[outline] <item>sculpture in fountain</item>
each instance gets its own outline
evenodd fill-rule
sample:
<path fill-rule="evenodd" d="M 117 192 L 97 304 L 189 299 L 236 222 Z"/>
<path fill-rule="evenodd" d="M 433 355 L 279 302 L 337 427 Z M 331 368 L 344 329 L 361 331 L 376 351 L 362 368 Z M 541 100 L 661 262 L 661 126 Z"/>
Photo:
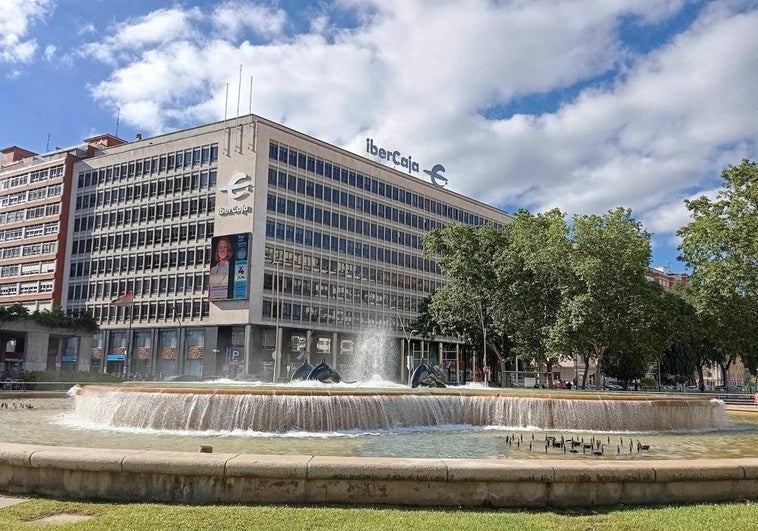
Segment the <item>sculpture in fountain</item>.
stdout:
<path fill-rule="evenodd" d="M 338 372 L 332 369 L 330 365 L 326 363 L 323 357 L 321 361 L 317 366 L 313 367 L 306 361 L 299 367 L 295 371 L 292 376 L 292 381 L 312 380 L 324 383 L 339 383 L 341 378 Z"/>
<path fill-rule="evenodd" d="M 313 369 L 313 367 L 306 359 L 303 364 L 294 371 L 291 377 L 291 381 L 299 381 L 306 380 Z"/>
<path fill-rule="evenodd" d="M 447 381 L 443 373 L 435 366 L 431 366 L 424 362 L 421 362 L 412 373 L 411 380 L 411 388 L 421 387 L 442 388 L 447 387 Z"/>

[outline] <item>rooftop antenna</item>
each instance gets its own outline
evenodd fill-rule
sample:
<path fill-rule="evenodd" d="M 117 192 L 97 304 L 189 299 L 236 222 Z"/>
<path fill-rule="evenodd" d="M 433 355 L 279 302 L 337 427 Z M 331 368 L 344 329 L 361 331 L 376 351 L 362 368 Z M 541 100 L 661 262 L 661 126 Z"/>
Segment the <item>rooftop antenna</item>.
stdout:
<path fill-rule="evenodd" d="M 249 103 L 249 114 L 252 114 L 252 110 L 253 92 L 253 77 L 251 74 L 250 78 L 250 82 Z"/>
<path fill-rule="evenodd" d="M 230 130 L 227 124 L 228 108 L 228 104 L 229 82 L 226 83 L 224 118 L 224 154 L 229 156 L 230 152 Z"/>
<path fill-rule="evenodd" d="M 47 137 L 46 150 L 44 151 L 49 152 L 50 148 L 49 149 L 50 143 L 51 133 L 49 132 Z"/>
<path fill-rule="evenodd" d="M 120 120 L 120 107 L 117 107 L 117 116 L 115 132 L 115 136 L 118 137 L 119 124 Z"/>
<path fill-rule="evenodd" d="M 249 148 L 254 152 L 256 152 L 257 140 L 257 123 L 252 113 L 253 86 L 253 77 L 251 74 L 250 79 L 249 106 L 249 113 L 251 121 L 250 123 L 251 135 L 251 139 L 249 144 Z"/>
<path fill-rule="evenodd" d="M 237 111 L 236 115 L 237 119 L 239 117 L 240 107 L 241 88 L 242 78 L 242 71 L 243 67 L 241 63 L 240 65 L 239 79 L 238 88 L 238 92 Z"/>
<path fill-rule="evenodd" d="M 227 118 L 228 101 L 229 83 L 226 84 L 225 103 L 224 122 L 226 122 Z"/>

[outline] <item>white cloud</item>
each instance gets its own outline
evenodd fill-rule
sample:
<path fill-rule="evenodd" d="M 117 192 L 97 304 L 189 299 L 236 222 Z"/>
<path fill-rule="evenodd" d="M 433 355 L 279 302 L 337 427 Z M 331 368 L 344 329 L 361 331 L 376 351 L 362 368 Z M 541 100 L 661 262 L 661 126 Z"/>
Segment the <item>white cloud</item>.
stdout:
<path fill-rule="evenodd" d="M 254 78 L 254 112 L 361 154 L 366 135 L 399 147 L 424 164 L 445 163 L 452 189 L 495 204 L 542 209 L 557 206 L 568 212 L 601 212 L 618 205 L 630 206 L 655 231 L 675 231 L 682 219 L 681 199 L 699 189 L 712 187 L 716 175 L 727 164 L 754 154 L 758 138 L 754 91 L 758 83 L 758 11 L 751 2 L 711 1 L 692 25 L 648 55 L 634 55 L 620 38 L 619 27 L 631 19 L 639 30 L 650 24 L 663 24 L 683 6 L 683 1 L 598 0 L 506 2 L 478 0 L 442 0 L 435 2 L 399 0 L 366 1 L 342 0 L 311 19 L 309 32 L 280 39 L 289 23 L 284 12 L 241 1 L 226 2 L 213 11 L 165 9 L 120 24 L 115 36 L 89 46 L 90 53 L 114 64 L 111 76 L 91 88 L 97 100 L 121 107 L 122 119 L 149 134 L 221 118 L 229 85 L 228 114 L 236 113 L 239 65 Z M 506 107 L 522 97 L 558 93 L 566 88 L 579 93 L 550 113 L 489 119 L 482 111 Z M 335 11 L 350 8 L 358 26 L 339 30 Z M 242 83 L 242 112 L 247 112 L 248 79 Z M 203 33 L 208 24 L 217 28 L 211 36 Z"/>
<path fill-rule="evenodd" d="M 57 49 L 57 47 L 53 45 L 47 45 L 44 51 L 44 56 L 46 60 L 51 61 L 55 56 Z"/>
<path fill-rule="evenodd" d="M 100 42 L 91 43 L 85 46 L 84 53 L 104 62 L 115 62 L 119 60 L 130 61 L 140 61 L 138 53 L 144 50 L 160 49 L 165 44 L 181 39 L 191 38 L 193 32 L 192 21 L 200 12 L 196 9 L 185 10 L 177 7 L 169 9 L 161 9 L 154 11 L 143 17 L 129 20 L 116 26 L 107 33 L 113 34 Z"/>
<path fill-rule="evenodd" d="M 42 19 L 52 11 L 54 5 L 52 0 L 3 0 L 2 11 L 0 18 L 0 62 L 17 63 L 27 63 L 32 60 L 37 48 L 36 40 L 28 37 L 29 30 L 36 20 Z"/>
<path fill-rule="evenodd" d="M 265 37 L 278 37 L 282 32 L 287 21 L 287 13 L 281 9 L 275 9 L 260 5 L 244 0 L 229 0 L 214 9 L 211 18 L 216 29 L 228 40 L 234 40 L 246 29 L 252 30 L 256 34 Z"/>

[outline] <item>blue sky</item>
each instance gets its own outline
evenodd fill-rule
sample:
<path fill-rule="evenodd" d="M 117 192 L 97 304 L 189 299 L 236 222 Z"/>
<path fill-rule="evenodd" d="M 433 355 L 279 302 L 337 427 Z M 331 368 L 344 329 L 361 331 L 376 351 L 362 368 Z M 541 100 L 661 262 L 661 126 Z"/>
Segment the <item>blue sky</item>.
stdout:
<path fill-rule="evenodd" d="M 681 0 L 344 0 L 333 2 L 188 1 L 172 3 L 140 1 L 0 0 L 0 147 L 16 145 L 38 152 L 77 144 L 86 137 L 105 132 L 132 139 L 218 120 L 250 108 L 250 80 L 253 76 L 253 112 L 363 155 L 366 137 L 411 155 L 424 166 L 444 163 L 449 188 L 512 212 L 522 207 L 536 212 L 558 207 L 567 213 L 601 213 L 620 205 L 629 208 L 653 236 L 653 263 L 682 272 L 684 265 L 676 261 L 676 230 L 689 221 L 683 199 L 716 193 L 722 168 L 746 158 L 755 160 L 758 137 L 758 3 L 754 0 L 693 1 Z"/>

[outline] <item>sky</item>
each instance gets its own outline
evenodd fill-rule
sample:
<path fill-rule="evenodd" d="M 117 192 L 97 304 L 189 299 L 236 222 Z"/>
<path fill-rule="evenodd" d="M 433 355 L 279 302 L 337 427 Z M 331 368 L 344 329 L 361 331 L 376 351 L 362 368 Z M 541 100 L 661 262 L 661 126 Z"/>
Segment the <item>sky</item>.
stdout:
<path fill-rule="evenodd" d="M 718 193 L 721 170 L 746 158 L 755 160 L 758 137 L 758 0 L 461 0 L 215 1 L 0 0 L 0 148 L 16 145 L 39 153 L 76 144 L 91 136 L 107 132 L 128 140 L 173 131 L 252 112 L 363 156 L 367 138 L 411 156 L 424 167 L 443 164 L 450 189 L 513 213 L 519 209 L 541 212 L 557 207 L 568 215 L 602 213 L 619 206 L 628 207 L 652 236 L 652 265 L 687 271 L 678 257 L 676 231 L 690 220 L 683 200 Z"/>

